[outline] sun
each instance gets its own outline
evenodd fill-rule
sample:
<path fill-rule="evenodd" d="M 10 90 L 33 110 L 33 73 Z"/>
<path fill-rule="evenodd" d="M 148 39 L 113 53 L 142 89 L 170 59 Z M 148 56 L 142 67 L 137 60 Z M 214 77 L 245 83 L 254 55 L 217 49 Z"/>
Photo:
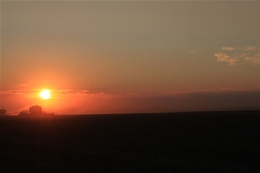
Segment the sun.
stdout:
<path fill-rule="evenodd" d="M 45 89 L 41 91 L 39 95 L 41 98 L 46 100 L 50 98 L 51 98 L 51 93 L 50 95 L 51 91 L 47 89 Z"/>

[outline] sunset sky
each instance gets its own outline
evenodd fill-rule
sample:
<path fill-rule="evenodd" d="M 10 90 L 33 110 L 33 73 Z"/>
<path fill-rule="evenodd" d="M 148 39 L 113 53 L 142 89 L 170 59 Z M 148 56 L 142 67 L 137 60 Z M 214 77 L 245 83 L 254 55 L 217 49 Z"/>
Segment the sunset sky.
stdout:
<path fill-rule="evenodd" d="M 163 112 L 180 111 L 243 109 L 260 108 L 260 2 L 227 1 L 223 2 L 191 1 L 187 2 L 175 1 L 154 2 L 142 1 L 129 2 L 111 1 L 95 2 L 79 1 L 75 2 L 69 1 L 1 1 L 1 107 L 10 112 L 17 112 L 28 109 L 32 105 L 42 105 L 47 112 L 54 112 L 58 114 L 97 113 Z M 39 92 L 43 89 L 51 89 L 51 98 L 46 100 L 39 97 Z"/>

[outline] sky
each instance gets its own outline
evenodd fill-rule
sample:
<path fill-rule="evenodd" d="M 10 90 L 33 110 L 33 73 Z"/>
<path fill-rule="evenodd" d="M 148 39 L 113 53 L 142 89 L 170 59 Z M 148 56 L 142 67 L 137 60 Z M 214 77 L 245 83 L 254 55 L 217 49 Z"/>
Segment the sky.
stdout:
<path fill-rule="evenodd" d="M 27 109 L 31 106 L 37 104 L 43 106 L 45 110 L 59 114 L 99 113 L 169 112 L 176 111 L 200 111 L 209 110 L 260 109 L 260 1 L 162 1 L 97 1 L 1 1 L 1 102 L 0 106 L 10 112 L 18 112 Z M 47 100 L 39 99 L 39 92 L 45 88 L 51 90 L 52 97 Z"/>

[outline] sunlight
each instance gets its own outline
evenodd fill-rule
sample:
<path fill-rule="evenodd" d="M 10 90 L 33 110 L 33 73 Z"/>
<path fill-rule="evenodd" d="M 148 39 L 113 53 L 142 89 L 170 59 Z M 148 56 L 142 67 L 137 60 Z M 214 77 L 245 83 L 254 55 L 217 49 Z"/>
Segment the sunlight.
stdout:
<path fill-rule="evenodd" d="M 43 99 L 47 100 L 47 99 L 51 98 L 51 93 L 50 95 L 51 91 L 47 89 L 45 89 L 41 91 L 39 96 Z"/>

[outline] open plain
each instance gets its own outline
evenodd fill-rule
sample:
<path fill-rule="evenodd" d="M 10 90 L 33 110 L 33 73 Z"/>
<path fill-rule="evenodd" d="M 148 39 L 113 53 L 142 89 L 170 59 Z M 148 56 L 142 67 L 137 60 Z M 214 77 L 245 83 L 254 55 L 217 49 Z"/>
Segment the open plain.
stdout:
<path fill-rule="evenodd" d="M 6 116 L 0 117 L 0 172 L 4 173 L 15 172 L 114 172 L 215 172 L 223 173 L 224 172 L 234 172 L 238 173 L 247 172 L 255 173 L 260 172 L 260 125 L 260 111 L 221 111 L 219 112 L 198 112 L 176 113 L 141 114 L 85 115 L 61 115 L 25 117 L 21 116 L 14 117 Z"/>

